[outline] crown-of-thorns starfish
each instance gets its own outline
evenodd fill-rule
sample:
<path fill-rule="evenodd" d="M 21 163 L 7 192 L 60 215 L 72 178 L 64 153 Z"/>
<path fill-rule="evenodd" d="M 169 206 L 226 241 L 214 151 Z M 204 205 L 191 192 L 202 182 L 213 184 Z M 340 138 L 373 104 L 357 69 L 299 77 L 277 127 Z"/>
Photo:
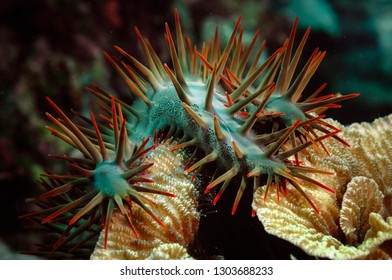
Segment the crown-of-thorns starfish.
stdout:
<path fill-rule="evenodd" d="M 255 189 L 262 184 L 267 184 L 267 190 L 274 185 L 277 192 L 285 192 L 287 181 L 299 191 L 314 209 L 318 211 L 301 186 L 300 180 L 305 180 L 332 192 L 333 190 L 310 178 L 306 173 L 327 172 L 301 166 L 297 153 L 311 145 L 324 147 L 322 140 L 331 136 L 347 146 L 349 145 L 336 134 L 340 131 L 323 120 L 324 115 L 318 115 L 330 108 L 339 108 L 335 103 L 358 96 L 358 94 L 340 95 L 340 93 L 318 96 L 327 84 L 322 85 L 313 93 L 306 92 L 306 86 L 326 54 L 316 49 L 301 69 L 297 69 L 303 49 L 310 32 L 309 27 L 295 50 L 294 43 L 298 20 L 296 19 L 289 37 L 282 46 L 260 65 L 259 60 L 265 45 L 265 40 L 257 52 L 255 45 L 260 32 L 258 30 L 248 48 L 242 42 L 243 30 L 240 26 L 241 17 L 237 22 L 230 38 L 222 52 L 220 47 L 218 27 L 214 38 L 208 44 L 203 43 L 201 50 L 191 43 L 190 38 L 183 34 L 178 14 L 175 9 L 175 27 L 177 42 L 174 41 L 169 27 L 166 23 L 166 40 L 171 57 L 173 70 L 160 60 L 150 43 L 136 27 L 136 33 L 148 65 L 143 64 L 118 46 L 114 47 L 126 59 L 120 60 L 105 53 L 106 57 L 126 83 L 135 99 L 129 108 L 130 126 L 133 132 L 130 138 L 134 141 L 147 137 L 157 130 L 166 129 L 168 137 L 182 135 L 174 149 L 189 147 L 193 148 L 199 157 L 195 156 L 195 161 L 184 171 L 199 173 L 206 164 L 215 163 L 216 175 L 205 189 L 205 193 L 223 183 L 214 200 L 216 203 L 233 178 L 238 177 L 241 181 L 232 210 L 234 215 L 245 188 L 250 185 Z M 94 85 L 91 91 L 101 98 L 108 98 L 108 93 Z M 255 57 L 253 62 L 248 61 L 254 51 Z M 294 77 L 296 70 L 298 75 Z"/>
<path fill-rule="evenodd" d="M 91 121 L 83 117 L 93 129 L 76 126 L 50 99 L 49 102 L 61 117 L 61 122 L 48 114 L 49 118 L 60 128 L 61 132 L 49 128 L 54 134 L 81 151 L 84 158 L 57 156 L 70 162 L 73 175 L 43 175 L 52 179 L 59 178 L 67 182 L 43 195 L 47 197 L 58 195 L 83 186 L 92 186 L 91 190 L 76 200 L 54 211 L 43 222 L 47 222 L 74 208 L 82 208 L 71 220 L 69 226 L 99 205 L 103 205 L 103 223 L 106 227 L 116 203 L 122 213 L 128 217 L 123 201 L 127 204 L 134 202 L 154 216 L 145 203 L 149 201 L 141 192 L 157 192 L 152 189 L 137 184 L 142 181 L 149 181 L 141 174 L 150 164 L 143 162 L 142 155 L 150 148 L 145 149 L 152 136 L 158 144 L 157 134 L 162 135 L 161 139 L 177 141 L 171 150 L 189 148 L 192 153 L 183 172 L 193 173 L 193 177 L 204 171 L 208 173 L 206 166 L 213 166 L 212 180 L 204 184 L 206 194 L 221 184 L 213 203 L 217 202 L 226 189 L 238 180 L 239 186 L 231 212 L 235 213 L 245 189 L 250 187 L 254 192 L 260 185 L 266 185 L 265 200 L 270 189 L 275 188 L 278 200 L 290 185 L 297 190 L 317 213 L 317 208 L 301 186 L 301 181 L 307 181 L 330 192 L 334 190 L 311 178 L 308 174 L 329 172 L 303 166 L 299 158 L 299 152 L 310 147 L 322 147 L 328 153 L 322 141 L 327 138 L 332 137 L 344 145 L 350 146 L 337 135 L 340 131 L 323 120 L 325 111 L 330 108 L 340 108 L 336 103 L 359 96 L 355 94 L 342 95 L 338 93 L 319 96 L 327 84 L 321 85 L 316 91 L 310 92 L 306 87 L 326 54 L 317 48 L 301 68 L 298 67 L 304 47 L 310 32 L 308 28 L 299 43 L 295 44 L 298 20 L 295 20 L 289 37 L 280 48 L 271 54 L 262 64 L 259 60 L 267 42 L 256 47 L 260 31 L 256 33 L 248 47 L 242 43 L 243 31 L 239 18 L 226 45 L 221 49 L 218 27 L 213 39 L 198 49 L 183 32 L 178 14 L 175 9 L 175 43 L 168 24 L 165 25 L 167 46 L 172 62 L 167 64 L 161 61 L 148 39 L 144 38 L 137 27 L 136 32 L 146 63 L 144 64 L 118 46 L 114 46 L 122 59 L 103 53 L 126 84 L 133 98 L 130 104 L 113 98 L 111 93 L 94 84 L 88 90 L 102 101 L 101 108 L 112 115 L 106 119 L 110 126 L 98 124 L 91 113 Z M 141 146 L 131 153 L 128 142 Z M 129 217 L 129 223 L 136 235 L 136 231 Z"/>
<path fill-rule="evenodd" d="M 154 163 L 144 163 L 142 157 L 155 146 L 145 147 L 150 139 L 144 140 L 141 145 L 132 147 L 128 139 L 125 120 L 120 104 L 116 104 L 114 97 L 111 98 L 111 118 L 106 118 L 109 125 L 98 125 L 92 112 L 90 114 L 92 120 L 85 119 L 92 128 L 79 126 L 72 122 L 60 108 L 49 97 L 47 100 L 59 115 L 61 119 L 57 119 L 49 113 L 45 115 L 60 129 L 57 130 L 51 127 L 47 127 L 53 134 L 80 151 L 83 156 L 79 158 L 66 156 L 52 155 L 52 157 L 67 161 L 73 173 L 64 175 L 42 174 L 42 176 L 53 180 L 59 179 L 65 182 L 41 195 L 42 200 L 71 192 L 80 191 L 80 197 L 63 205 L 57 205 L 52 208 L 26 215 L 24 217 L 34 216 L 53 212 L 42 220 L 43 224 L 50 222 L 60 215 L 78 208 L 77 213 L 69 220 L 67 233 L 78 220 L 89 213 L 93 216 L 97 214 L 98 206 L 101 208 L 102 224 L 105 231 L 105 248 L 110 223 L 115 204 L 127 219 L 134 234 L 138 236 L 137 231 L 133 225 L 131 217 L 132 203 L 136 203 L 155 219 L 157 223 L 164 227 L 164 225 L 160 220 L 146 204 L 155 204 L 152 200 L 141 193 L 152 193 L 170 196 L 176 195 L 139 184 L 142 182 L 151 182 L 149 178 L 143 176 L 143 172 Z M 58 246 L 59 240 L 54 246 Z"/>

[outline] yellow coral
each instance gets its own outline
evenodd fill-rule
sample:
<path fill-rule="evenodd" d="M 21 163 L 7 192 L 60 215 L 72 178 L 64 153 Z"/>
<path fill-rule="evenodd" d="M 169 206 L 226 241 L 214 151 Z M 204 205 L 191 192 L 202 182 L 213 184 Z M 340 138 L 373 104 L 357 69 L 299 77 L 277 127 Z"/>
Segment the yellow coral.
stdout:
<path fill-rule="evenodd" d="M 184 174 L 183 167 L 184 154 L 178 152 L 172 153 L 168 144 L 160 145 L 150 153 L 146 160 L 154 163 L 154 165 L 148 169 L 147 173 L 155 181 L 152 184 L 154 188 L 167 191 L 176 194 L 176 198 L 156 195 L 151 195 L 151 198 L 155 201 L 154 212 L 164 224 L 166 228 L 163 228 L 144 211 L 141 211 L 139 206 L 132 209 L 133 221 L 135 221 L 135 226 L 138 230 L 139 238 L 135 238 L 124 216 L 117 212 L 114 213 L 111 224 L 108 238 L 107 249 L 104 249 L 104 231 L 100 236 L 95 249 L 90 259 L 143 259 L 150 258 L 154 259 L 159 258 L 189 258 L 185 248 L 188 248 L 193 243 L 195 235 L 197 231 L 199 222 L 199 215 L 197 211 L 197 195 L 196 186 L 189 175 Z"/>
<path fill-rule="evenodd" d="M 193 259 L 188 253 L 186 249 L 184 247 L 177 243 L 174 243 L 170 244 L 164 244 L 160 245 L 152 250 L 151 254 L 149 255 L 148 259 L 153 260 L 180 260 Z"/>
<path fill-rule="evenodd" d="M 312 178 L 336 190 L 334 194 L 330 194 L 321 189 L 304 182 L 303 184 L 309 196 L 315 203 L 321 213 L 317 215 L 314 210 L 304 203 L 302 197 L 296 191 L 289 188 L 287 196 L 278 203 L 273 193 L 264 203 L 263 188 L 256 191 L 253 202 L 253 207 L 267 232 L 289 241 L 313 256 L 334 259 L 379 259 L 390 259 L 392 255 L 391 241 L 392 237 L 392 209 L 391 205 L 392 183 L 392 147 L 390 139 L 392 139 L 392 115 L 375 120 L 372 124 L 365 123 L 352 125 L 347 128 L 342 127 L 339 123 L 330 120 L 334 126 L 340 127 L 343 131 L 343 138 L 350 142 L 351 148 L 347 149 L 332 139 L 325 140 L 324 144 L 330 154 L 328 158 L 321 149 L 307 151 L 303 153 L 305 165 L 312 166 L 316 168 L 335 171 L 335 175 L 315 174 Z"/>
<path fill-rule="evenodd" d="M 383 195 L 374 180 L 364 177 L 354 177 L 354 179 L 348 184 L 347 189 L 344 195 L 340 212 L 340 226 L 346 238 L 346 244 L 357 246 L 364 240 L 365 235 L 370 227 L 369 220 L 371 214 L 373 213 L 382 214 L 385 210 L 383 206 Z"/>

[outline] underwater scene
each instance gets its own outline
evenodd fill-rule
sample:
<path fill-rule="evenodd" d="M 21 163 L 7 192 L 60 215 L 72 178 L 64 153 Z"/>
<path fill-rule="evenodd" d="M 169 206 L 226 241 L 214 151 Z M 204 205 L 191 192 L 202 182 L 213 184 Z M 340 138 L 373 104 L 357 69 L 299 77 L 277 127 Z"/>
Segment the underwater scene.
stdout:
<path fill-rule="evenodd" d="M 0 259 L 20 260 L 31 259 L 167 259 L 238 260 L 392 259 L 392 2 L 388 0 L 339 1 L 335 0 L 202 0 L 142 1 L 108 0 L 78 1 L 50 0 L 15 1 L 5 0 L 0 3 L 0 167 Z"/>

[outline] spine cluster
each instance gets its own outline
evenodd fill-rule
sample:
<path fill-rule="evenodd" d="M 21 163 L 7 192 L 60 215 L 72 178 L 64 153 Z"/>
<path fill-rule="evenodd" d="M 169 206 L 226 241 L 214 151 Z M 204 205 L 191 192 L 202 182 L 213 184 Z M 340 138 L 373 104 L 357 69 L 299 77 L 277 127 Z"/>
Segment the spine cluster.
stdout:
<path fill-rule="evenodd" d="M 250 187 L 253 191 L 266 184 L 264 199 L 268 198 L 268 191 L 273 188 L 279 201 L 281 193 L 285 194 L 289 186 L 295 188 L 314 209 L 319 211 L 301 186 L 301 181 L 306 181 L 333 193 L 330 188 L 311 178 L 312 173 L 331 174 L 325 171 L 303 166 L 298 153 L 311 146 L 321 148 L 328 152 L 321 141 L 331 137 L 348 146 L 337 134 L 341 131 L 323 120 L 326 109 L 341 107 L 335 103 L 358 96 L 354 94 L 343 95 L 339 93 L 320 96 L 325 84 L 312 93 L 307 90 L 307 85 L 326 54 L 316 48 L 302 67 L 298 67 L 310 30 L 306 30 L 299 43 L 295 43 L 298 20 L 294 22 L 290 35 L 281 48 L 272 53 L 263 63 L 259 61 L 267 42 L 256 47 L 260 31 L 256 32 L 250 44 L 246 46 L 242 43 L 243 32 L 239 17 L 228 43 L 221 49 L 218 27 L 213 39 L 199 48 L 183 33 L 177 11 L 175 11 L 175 42 L 167 23 L 165 36 L 172 62 L 166 64 L 161 61 L 148 39 L 143 37 L 136 27 L 136 33 L 144 55 L 143 63 L 119 47 L 115 47 L 122 58 L 103 53 L 127 85 L 134 99 L 130 104 L 116 98 L 109 92 L 94 84 L 87 90 L 96 96 L 106 115 L 103 122 L 96 122 L 93 112 L 89 118 L 79 115 L 86 125 L 78 125 L 72 122 L 52 100 L 48 100 L 61 119 L 47 115 L 59 129 L 48 128 L 53 134 L 80 151 L 83 157 L 54 156 L 68 162 L 71 170 L 69 175 L 44 174 L 49 178 L 48 190 L 41 198 L 65 197 L 67 201 L 53 200 L 54 206 L 26 216 L 43 216 L 49 213 L 42 223 L 54 222 L 54 219 L 71 211 L 76 211 L 68 222 L 65 231 L 54 246 L 54 250 L 73 239 L 69 237 L 87 227 L 75 227 L 75 223 L 84 217 L 92 224 L 100 217 L 105 232 L 104 247 L 106 247 L 109 226 L 113 211 L 118 208 L 127 221 L 136 237 L 138 234 L 131 217 L 132 206 L 137 205 L 159 224 L 165 226 L 153 212 L 154 203 L 144 192 L 174 197 L 175 194 L 147 186 L 151 181 L 144 173 L 155 163 L 144 160 L 148 153 L 163 141 L 175 142 L 170 151 L 187 148 L 191 154 L 185 165 L 184 174 L 192 174 L 193 178 L 212 167 L 211 180 L 203 183 L 202 189 L 207 193 L 220 186 L 213 201 L 214 205 L 227 188 L 235 183 L 239 185 L 231 213 L 235 213 L 245 189 Z M 82 196 L 74 200 L 68 198 L 76 197 L 79 192 Z"/>

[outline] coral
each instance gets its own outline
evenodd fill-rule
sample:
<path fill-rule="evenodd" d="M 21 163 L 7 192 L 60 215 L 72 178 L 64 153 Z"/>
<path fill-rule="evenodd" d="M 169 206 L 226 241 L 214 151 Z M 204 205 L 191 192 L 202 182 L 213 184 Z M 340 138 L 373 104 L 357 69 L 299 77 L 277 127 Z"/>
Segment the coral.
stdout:
<path fill-rule="evenodd" d="M 390 196 L 392 181 L 392 166 L 391 162 L 392 154 L 392 145 L 390 141 L 392 134 L 391 127 L 392 117 L 390 115 L 383 118 L 377 119 L 372 123 L 355 123 L 345 128 L 335 122 L 344 132 L 345 138 L 350 142 L 351 146 L 349 150 L 343 149 L 338 145 L 328 142 L 326 146 L 331 155 L 327 157 L 321 153 L 314 151 L 309 153 L 309 160 L 315 165 L 332 169 L 336 172 L 340 194 L 338 194 L 338 199 L 341 199 L 342 192 L 345 191 L 344 187 L 356 176 L 364 176 L 373 179 L 384 194 Z M 387 209 L 392 209 L 388 206 Z"/>
<path fill-rule="evenodd" d="M 391 202 L 392 180 L 392 147 L 389 140 L 391 136 L 392 120 L 392 115 L 375 120 L 372 124 L 367 123 L 353 124 L 346 128 L 331 120 L 332 125 L 343 128 L 343 139 L 350 139 L 351 147 L 343 149 L 328 139 L 323 143 L 330 156 L 326 157 L 325 152 L 318 150 L 309 150 L 303 153 L 305 163 L 316 168 L 321 168 L 334 171 L 336 175 L 314 174 L 313 179 L 326 184 L 336 190 L 333 194 L 323 192 L 319 189 L 308 186 L 309 196 L 314 198 L 316 204 L 320 211 L 319 215 L 315 214 L 312 209 L 303 204 L 299 196 L 290 190 L 285 198 L 281 199 L 279 204 L 276 200 L 264 200 L 261 189 L 255 192 L 253 207 L 267 232 L 289 241 L 296 245 L 312 256 L 335 259 L 351 259 L 392 258 L 392 249 L 390 245 L 392 237 L 392 206 Z"/>
<path fill-rule="evenodd" d="M 190 257 L 185 248 L 178 244 L 163 244 L 154 249 L 148 259 L 153 260 L 174 260 L 172 259 L 179 260 L 192 259 L 194 258 Z"/>
<path fill-rule="evenodd" d="M 105 232 L 102 232 L 91 258 L 96 259 L 161 259 L 170 258 L 174 259 L 190 258 L 186 250 L 193 242 L 198 229 L 199 219 L 199 214 L 197 211 L 197 199 L 198 195 L 195 184 L 191 181 L 191 176 L 184 174 L 183 170 L 186 157 L 184 152 L 175 151 L 174 153 L 170 151 L 170 146 L 166 144 L 159 146 L 150 152 L 146 160 L 154 162 L 154 165 L 148 169 L 147 173 L 154 182 L 150 185 L 155 189 L 172 192 L 176 194 L 175 198 L 157 195 L 152 199 L 155 201 L 154 212 L 162 221 L 165 227 L 163 228 L 149 215 L 145 211 L 141 211 L 137 209 L 132 209 L 132 213 L 134 222 L 139 234 L 138 239 L 133 235 L 125 218 L 126 217 L 114 212 L 108 238 L 107 249 L 104 249 Z"/>

